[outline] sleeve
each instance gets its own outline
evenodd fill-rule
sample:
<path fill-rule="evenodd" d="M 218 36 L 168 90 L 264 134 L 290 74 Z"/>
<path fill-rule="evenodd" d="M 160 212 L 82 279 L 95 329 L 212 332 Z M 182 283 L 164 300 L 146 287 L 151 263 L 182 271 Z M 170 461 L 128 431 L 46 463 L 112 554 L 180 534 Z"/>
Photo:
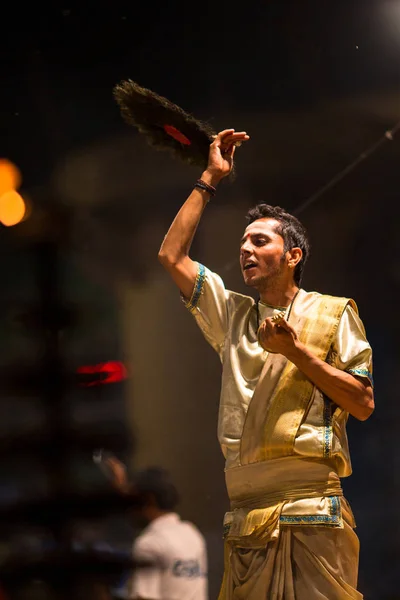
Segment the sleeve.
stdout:
<path fill-rule="evenodd" d="M 338 369 L 345 371 L 355 376 L 369 379 L 373 386 L 372 350 L 367 340 L 364 326 L 355 309 L 348 305 L 340 321 L 333 348 L 333 360 L 332 364 Z"/>
<path fill-rule="evenodd" d="M 162 570 L 159 558 L 159 548 L 155 545 L 155 540 L 145 537 L 139 537 L 135 542 L 133 548 L 133 559 L 139 563 L 148 564 L 149 566 L 138 567 L 134 571 L 132 579 L 130 599 L 138 599 L 161 600 L 161 576 Z"/>
<path fill-rule="evenodd" d="M 192 295 L 189 300 L 181 296 L 186 307 L 193 315 L 205 338 L 216 351 L 220 354 L 225 340 L 229 325 L 228 308 L 229 291 L 227 291 L 221 278 L 201 264 L 197 262 L 198 268 L 197 275 Z"/>

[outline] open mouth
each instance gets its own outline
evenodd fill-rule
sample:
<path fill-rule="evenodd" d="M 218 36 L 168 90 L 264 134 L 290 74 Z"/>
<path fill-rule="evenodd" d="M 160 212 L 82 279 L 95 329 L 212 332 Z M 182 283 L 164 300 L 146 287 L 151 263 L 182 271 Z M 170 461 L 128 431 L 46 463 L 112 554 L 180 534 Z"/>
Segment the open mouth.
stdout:
<path fill-rule="evenodd" d="M 248 271 L 255 268 L 257 265 L 255 263 L 249 262 L 243 266 L 243 271 Z"/>

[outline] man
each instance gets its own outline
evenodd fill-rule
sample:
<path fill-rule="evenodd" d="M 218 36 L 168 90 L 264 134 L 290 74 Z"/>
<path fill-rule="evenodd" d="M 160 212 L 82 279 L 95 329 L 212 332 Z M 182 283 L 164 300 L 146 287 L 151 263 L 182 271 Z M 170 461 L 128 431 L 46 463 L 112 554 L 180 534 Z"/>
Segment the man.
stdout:
<path fill-rule="evenodd" d="M 236 147 L 250 139 L 246 133 L 228 129 L 218 134 L 210 148 L 208 167 L 172 223 L 159 252 L 159 259 L 174 280 L 207 340 L 219 354 L 223 367 L 218 433 L 226 464 L 226 482 L 232 510 L 226 514 L 224 523 L 226 558 L 220 600 L 272 600 L 361 599 L 357 584 L 359 544 L 353 529 L 355 525 L 349 505 L 343 497 L 339 478 L 352 474 L 346 434 L 346 424 L 349 413 L 363 422 L 372 414 L 374 407 L 372 381 L 371 350 L 353 300 L 306 292 L 300 287 L 303 268 L 310 250 L 305 229 L 297 219 L 280 208 L 262 204 L 248 213 L 248 224 L 240 244 L 240 263 L 245 283 L 258 292 L 260 301 L 226 290 L 220 277 L 189 258 L 190 245 L 204 209 L 222 178 L 231 172 Z"/>
<path fill-rule="evenodd" d="M 121 494 L 130 495 L 139 521 L 147 526 L 136 539 L 133 548 L 133 560 L 141 566 L 134 571 L 129 597 L 136 600 L 208 600 L 207 563 L 206 541 L 196 527 L 191 523 L 182 521 L 174 511 L 179 499 L 177 491 L 166 472 L 159 468 L 150 468 L 137 472 L 133 482 L 129 482 L 124 465 L 112 455 L 104 460 L 111 473 L 111 480 L 114 486 Z"/>

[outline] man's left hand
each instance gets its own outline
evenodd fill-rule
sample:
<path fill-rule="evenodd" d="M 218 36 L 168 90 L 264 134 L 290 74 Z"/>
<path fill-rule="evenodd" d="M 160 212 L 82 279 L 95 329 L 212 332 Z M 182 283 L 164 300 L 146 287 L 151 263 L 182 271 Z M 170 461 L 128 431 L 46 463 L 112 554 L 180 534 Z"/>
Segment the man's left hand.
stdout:
<path fill-rule="evenodd" d="M 297 340 L 297 335 L 295 331 L 283 317 L 279 318 L 272 317 L 265 320 L 260 327 L 258 333 L 258 340 L 263 349 L 271 353 L 279 353 L 287 357 L 295 350 L 295 343 Z"/>

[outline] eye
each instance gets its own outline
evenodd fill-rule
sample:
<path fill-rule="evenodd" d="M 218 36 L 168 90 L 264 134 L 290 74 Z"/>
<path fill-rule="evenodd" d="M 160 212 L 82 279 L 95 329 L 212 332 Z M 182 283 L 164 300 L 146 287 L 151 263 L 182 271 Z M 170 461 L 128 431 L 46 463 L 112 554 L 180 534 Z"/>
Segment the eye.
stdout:
<path fill-rule="evenodd" d="M 268 241 L 264 238 L 257 238 L 255 241 L 255 245 L 257 246 L 261 246 L 266 244 L 267 242 Z"/>

